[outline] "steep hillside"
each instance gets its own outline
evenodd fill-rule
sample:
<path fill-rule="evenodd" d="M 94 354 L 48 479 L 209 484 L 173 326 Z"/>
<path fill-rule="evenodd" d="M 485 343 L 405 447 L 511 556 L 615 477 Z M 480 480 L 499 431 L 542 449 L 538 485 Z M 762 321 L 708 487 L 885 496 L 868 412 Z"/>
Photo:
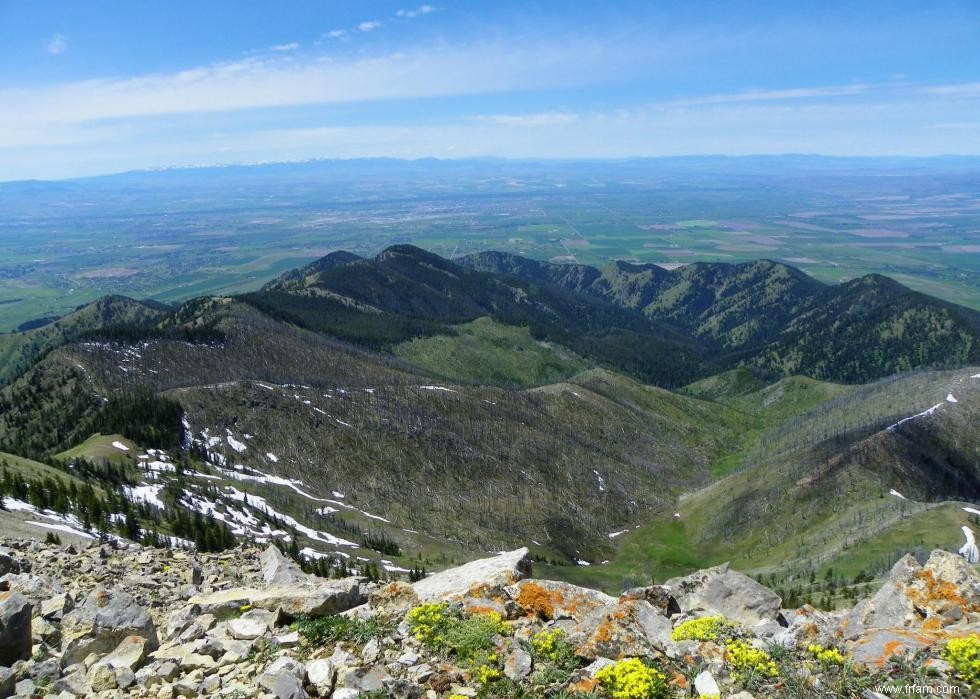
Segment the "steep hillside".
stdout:
<path fill-rule="evenodd" d="M 818 378 L 857 383 L 918 367 L 941 366 L 957 366 L 977 361 L 980 356 L 980 314 L 913 291 L 890 279 L 879 275 L 869 275 L 825 290 L 815 298 L 806 312 L 794 317 L 777 339 L 753 359 L 756 364 L 785 373 L 801 373 Z"/>
<path fill-rule="evenodd" d="M 39 356 L 53 348 L 89 332 L 123 325 L 130 326 L 146 326 L 163 317 L 169 309 L 159 304 L 137 301 L 121 296 L 106 296 L 46 325 L 31 330 L 0 335 L 0 386 L 7 383 L 27 368 Z"/>
<path fill-rule="evenodd" d="M 537 541 L 541 554 L 566 560 L 595 557 L 606 545 L 608 532 L 647 512 L 665 510 L 675 494 L 708 480 L 709 466 L 727 449 L 738 427 L 738 416 L 726 407 L 650 388 L 610 372 L 591 373 L 531 392 L 439 382 L 389 360 L 268 318 L 251 307 L 229 300 L 196 301 L 174 315 L 191 324 L 208 323 L 225 339 L 201 344 L 162 337 L 135 343 L 92 341 L 69 344 L 56 350 L 0 394 L 0 446 L 40 457 L 80 454 L 77 446 L 95 432 L 118 433 L 140 445 L 174 454 L 189 442 L 200 463 L 192 469 L 219 475 L 231 467 L 301 483 L 313 505 L 275 506 L 308 523 L 317 499 L 337 500 L 330 493 L 344 493 L 346 506 L 375 514 L 394 539 L 406 539 L 405 529 L 469 550 L 494 550 L 515 541 Z M 342 536 L 342 522 L 315 525 Z M 158 409 L 152 417 L 140 418 L 148 405 Z"/>
<path fill-rule="evenodd" d="M 903 519 L 950 501 L 980 501 L 980 471 L 976 461 L 980 440 L 975 426 L 980 414 L 980 374 L 974 369 L 951 372 L 923 372 L 848 390 L 831 399 L 827 393 L 817 405 L 762 431 L 733 466 L 732 474 L 678 501 L 679 518 L 652 524 L 623 537 L 624 555 L 607 574 L 619 576 L 636 569 L 640 550 L 674 568 L 730 560 L 739 567 L 768 573 L 778 571 L 790 579 L 833 566 L 837 560 L 855 561 L 850 549 L 871 546 L 871 541 L 885 542 L 891 547 L 885 555 L 879 542 L 875 559 L 866 563 L 867 571 L 880 572 L 911 547 L 919 545 L 920 533 L 906 527 Z M 955 527 L 943 536 L 954 541 L 962 537 Z M 958 518 L 967 524 L 966 512 Z"/>
<path fill-rule="evenodd" d="M 680 329 L 717 352 L 717 361 L 730 365 L 751 365 L 785 374 L 802 374 L 824 380 L 859 383 L 922 367 L 953 367 L 980 361 L 980 313 L 915 292 L 890 279 L 875 274 L 830 287 L 785 264 L 764 260 L 747 263 L 694 263 L 669 272 L 653 266 L 616 262 L 600 270 L 579 265 L 567 266 L 535 262 L 512 255 L 481 253 L 457 260 L 463 266 L 540 282 L 546 281 L 638 311 L 652 319 Z"/>
<path fill-rule="evenodd" d="M 629 373 L 644 381 L 672 387 L 710 372 L 710 363 L 704 359 L 699 343 L 668 325 L 655 322 L 629 309 L 543 281 L 500 276 L 466 268 L 413 246 L 401 245 L 386 249 L 375 258 L 344 261 L 336 255 L 268 284 L 262 291 L 244 296 L 244 300 L 266 312 L 316 331 L 387 351 L 401 342 L 427 336 L 454 336 L 451 325 L 467 323 L 485 316 L 501 324 L 529 328 L 532 338 L 558 343 L 598 364 Z"/>

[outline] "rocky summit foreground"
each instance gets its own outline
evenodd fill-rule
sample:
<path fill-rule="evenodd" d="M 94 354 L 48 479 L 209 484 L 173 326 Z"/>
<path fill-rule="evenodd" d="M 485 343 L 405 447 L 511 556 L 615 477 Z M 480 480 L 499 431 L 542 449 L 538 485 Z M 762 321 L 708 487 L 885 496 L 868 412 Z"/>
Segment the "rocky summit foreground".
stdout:
<path fill-rule="evenodd" d="M 630 589 L 617 597 L 565 583 L 534 579 L 525 548 L 431 575 L 419 582 L 372 583 L 361 577 L 329 580 L 306 575 L 275 549 L 238 548 L 218 554 L 143 548 L 135 544 L 93 545 L 85 549 L 6 539 L 0 557 L 0 697 L 278 697 L 394 697 L 399 698 L 576 696 L 633 699 L 702 696 L 733 697 L 882 697 L 898 686 L 909 692 L 975 696 L 980 689 L 980 574 L 961 557 L 938 549 L 922 565 L 909 555 L 899 561 L 876 593 L 847 610 L 783 609 L 780 598 L 761 584 L 723 565 L 648 587 Z"/>

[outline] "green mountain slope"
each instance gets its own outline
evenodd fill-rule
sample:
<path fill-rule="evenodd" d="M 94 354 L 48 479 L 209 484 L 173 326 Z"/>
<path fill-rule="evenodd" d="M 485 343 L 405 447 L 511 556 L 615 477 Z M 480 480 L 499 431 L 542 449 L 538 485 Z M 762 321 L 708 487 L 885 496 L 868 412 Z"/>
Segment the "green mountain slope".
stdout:
<path fill-rule="evenodd" d="M 122 325 L 139 326 L 150 324 L 166 314 L 167 308 L 159 304 L 138 301 L 122 296 L 107 296 L 82 307 L 49 324 L 31 330 L 0 335 L 0 386 L 4 385 L 27 368 L 38 356 L 51 349 L 91 331 Z"/>
<path fill-rule="evenodd" d="M 877 274 L 828 287 L 790 266 L 766 260 L 738 264 L 694 263 L 669 272 L 651 265 L 612 264 L 600 270 L 572 264 L 566 271 L 560 265 L 528 261 L 516 256 L 490 252 L 471 255 L 457 261 L 463 266 L 536 281 L 544 280 L 639 311 L 651 319 L 679 328 L 718 352 L 718 361 L 730 365 L 752 365 L 786 375 L 801 374 L 824 380 L 859 383 L 920 367 L 952 367 L 980 361 L 980 313 L 921 294 Z"/>
<path fill-rule="evenodd" d="M 810 386 L 807 393 L 824 393 L 811 408 L 794 398 L 795 409 L 769 416 L 770 426 L 749 437 L 729 475 L 677 499 L 676 516 L 658 517 L 616 539 L 617 548 L 609 565 L 581 570 L 556 569 L 555 573 L 573 581 L 591 581 L 613 591 L 626 581 L 661 579 L 685 570 L 730 560 L 736 568 L 774 577 L 780 586 L 801 587 L 811 572 L 829 570 L 883 574 L 898 557 L 927 543 L 956 549 L 963 541 L 959 526 L 972 523 L 962 506 L 980 500 L 980 470 L 976 461 L 980 440 L 974 427 L 980 415 L 980 379 L 976 369 L 947 372 L 920 372 L 859 387 Z M 768 393 L 798 394 L 801 387 L 772 385 L 752 394 L 734 397 L 730 402 L 750 406 Z M 918 529 L 936 522 L 949 523 L 949 530 Z"/>
<path fill-rule="evenodd" d="M 754 358 L 755 364 L 786 373 L 800 373 L 819 378 L 857 383 L 918 367 L 961 365 L 976 361 L 980 353 L 980 314 L 911 290 L 892 280 L 878 275 L 870 275 L 827 289 L 816 297 L 808 310 L 792 320 L 776 340 Z"/>
<path fill-rule="evenodd" d="M 392 350 L 395 355 L 413 364 L 430 370 L 438 376 L 477 383 L 517 387 L 527 387 L 555 382 L 568 378 L 590 366 L 588 361 L 556 344 L 533 338 L 527 328 L 503 325 L 485 317 L 468 323 L 452 327 L 453 334 L 416 339 L 396 345 Z"/>
<path fill-rule="evenodd" d="M 348 504 L 376 514 L 401 528 L 424 532 L 477 552 L 535 540 L 544 556 L 594 557 L 608 545 L 607 533 L 644 513 L 668 509 L 673 496 L 694 485 L 708 483 L 710 465 L 724 453 L 738 430 L 739 416 L 729 408 L 646 386 L 611 372 L 595 371 L 532 391 L 437 382 L 389 359 L 278 322 L 239 302 L 216 299 L 194 302 L 175 314 L 189 324 L 208 323 L 225 338 L 222 342 L 196 343 L 162 337 L 136 343 L 74 342 L 54 351 L 1 393 L 0 444 L 23 453 L 54 455 L 85 441 L 92 432 L 117 432 L 147 447 L 175 448 L 174 440 L 160 441 L 183 418 L 214 464 L 243 466 L 301 482 L 317 498 L 342 491 Z M 160 402 L 162 414 L 145 426 L 111 418 L 115 411 L 130 417 L 139 406 L 125 401 L 135 393 Z M 248 448 L 237 451 L 222 436 L 227 434 Z M 144 439 L 135 439 L 134 429 L 144 429 Z M 176 403 L 179 413 L 166 413 Z"/>
<path fill-rule="evenodd" d="M 710 372 L 710 363 L 703 358 L 700 344 L 673 328 L 606 301 L 548 283 L 494 275 L 469 269 L 408 244 L 388 248 L 372 260 L 360 259 L 337 263 L 336 254 L 327 263 L 319 262 L 267 285 L 262 291 L 242 297 L 263 311 L 313 330 L 384 350 L 418 337 L 455 334 L 448 326 L 466 323 L 485 316 L 501 324 L 528 328 L 533 338 L 560 344 L 593 362 L 632 374 L 643 381 L 674 387 Z"/>

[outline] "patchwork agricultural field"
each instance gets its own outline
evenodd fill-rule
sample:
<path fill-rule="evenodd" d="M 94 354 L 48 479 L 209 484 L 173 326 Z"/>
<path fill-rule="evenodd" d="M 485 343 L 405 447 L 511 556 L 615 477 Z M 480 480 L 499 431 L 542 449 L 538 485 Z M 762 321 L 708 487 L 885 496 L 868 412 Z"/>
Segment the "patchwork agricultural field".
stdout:
<path fill-rule="evenodd" d="M 206 294 L 231 294 L 255 289 L 280 273 L 339 249 L 370 256 L 392 244 L 411 243 L 450 258 L 492 249 L 540 259 L 602 266 L 613 260 L 653 262 L 670 269 L 695 261 L 739 261 L 767 258 L 788 263 L 823 281 L 838 282 L 872 272 L 888 275 L 913 288 L 972 308 L 980 308 L 980 166 L 971 161 L 786 158 L 760 159 L 674 159 L 613 162 L 405 161 L 320 162 L 135 173 L 54 183 L 3 183 L 0 191 L 0 333 L 46 316 L 57 316 L 110 292 L 171 302 Z"/>

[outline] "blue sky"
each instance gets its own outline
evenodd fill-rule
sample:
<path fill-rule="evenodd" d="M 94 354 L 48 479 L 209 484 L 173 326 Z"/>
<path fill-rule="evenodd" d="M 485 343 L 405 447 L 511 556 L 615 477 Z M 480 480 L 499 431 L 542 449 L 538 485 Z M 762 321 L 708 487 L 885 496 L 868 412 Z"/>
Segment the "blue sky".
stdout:
<path fill-rule="evenodd" d="M 0 179 L 58 178 L 152 167 L 332 157 L 615 157 L 702 154 L 817 153 L 836 155 L 980 154 L 980 1 L 964 1 L 764 2 L 574 2 L 303 2 L 96 0 L 0 0 Z"/>

